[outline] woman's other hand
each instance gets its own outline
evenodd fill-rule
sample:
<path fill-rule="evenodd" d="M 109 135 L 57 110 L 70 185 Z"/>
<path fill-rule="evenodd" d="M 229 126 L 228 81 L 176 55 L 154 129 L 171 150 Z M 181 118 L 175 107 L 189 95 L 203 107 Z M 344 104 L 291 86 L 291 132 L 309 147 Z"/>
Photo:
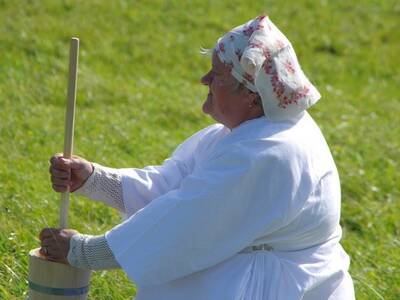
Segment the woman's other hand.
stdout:
<path fill-rule="evenodd" d="M 64 158 L 62 154 L 58 153 L 51 157 L 50 162 L 50 166 L 49 171 L 51 175 L 51 180 L 53 189 L 57 192 L 66 192 L 69 186 L 71 193 L 77 189 L 83 185 L 88 178 L 93 172 L 93 165 L 88 161 L 78 156 L 74 156 L 70 159 Z"/>
<path fill-rule="evenodd" d="M 45 256 L 48 260 L 66 264 L 68 264 L 67 256 L 68 256 L 70 241 L 73 235 L 80 233 L 77 230 L 69 229 L 45 228 L 41 232 L 39 236 L 41 243 L 40 253 Z"/>

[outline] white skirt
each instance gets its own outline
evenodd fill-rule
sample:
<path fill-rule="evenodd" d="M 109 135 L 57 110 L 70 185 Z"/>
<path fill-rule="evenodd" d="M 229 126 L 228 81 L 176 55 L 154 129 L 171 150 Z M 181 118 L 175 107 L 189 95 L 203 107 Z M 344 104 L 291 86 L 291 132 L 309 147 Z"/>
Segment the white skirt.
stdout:
<path fill-rule="evenodd" d="M 299 251 L 283 252 L 261 250 L 248 253 L 241 253 L 219 264 L 207 269 L 161 285 L 139 288 L 135 300 L 252 300 L 295 300 L 299 299 L 308 300 L 350 300 L 355 299 L 352 280 L 347 271 L 350 259 L 338 243 L 333 249 L 321 247 Z M 321 255 L 324 256 L 328 250 L 331 257 L 330 261 L 320 261 Z"/>

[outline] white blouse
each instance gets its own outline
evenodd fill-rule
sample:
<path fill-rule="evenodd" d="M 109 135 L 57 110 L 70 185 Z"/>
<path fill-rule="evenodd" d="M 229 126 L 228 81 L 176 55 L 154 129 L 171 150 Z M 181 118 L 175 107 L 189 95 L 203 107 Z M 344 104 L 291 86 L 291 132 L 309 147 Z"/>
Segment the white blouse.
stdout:
<path fill-rule="evenodd" d="M 231 131 L 219 123 L 203 129 L 185 141 L 162 166 L 153 166 L 142 169 L 121 169 L 123 200 L 127 219 L 106 233 L 106 240 L 119 264 L 138 287 L 137 300 L 199 300 L 244 299 L 248 300 L 269 299 L 354 299 L 353 283 L 348 273 L 349 258 L 339 243 L 341 237 L 340 216 L 340 186 L 338 174 L 329 149 L 318 127 L 306 112 L 291 121 L 272 122 L 263 117 L 245 122 Z M 248 246 L 266 244 L 270 247 L 264 250 L 243 252 Z"/>

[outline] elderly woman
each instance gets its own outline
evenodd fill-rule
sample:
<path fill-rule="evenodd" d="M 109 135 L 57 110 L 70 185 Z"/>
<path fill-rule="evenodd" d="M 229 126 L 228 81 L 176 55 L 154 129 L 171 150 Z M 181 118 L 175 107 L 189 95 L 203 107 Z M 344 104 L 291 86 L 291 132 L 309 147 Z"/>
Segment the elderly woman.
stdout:
<path fill-rule="evenodd" d="M 239 299 L 253 300 L 264 299 L 336 299 L 354 299 L 353 284 L 348 272 L 349 258 L 339 243 L 341 237 L 340 216 L 340 186 L 338 174 L 329 149 L 318 127 L 305 110 L 319 100 L 320 95 L 301 70 L 291 44 L 267 16 L 260 16 L 232 30 L 219 39 L 212 53 L 212 68 L 200 81 L 210 89 L 202 110 L 219 123 L 201 130 L 182 143 L 162 166 L 150 166 L 143 169 L 112 169 L 75 157 L 69 160 L 58 155 L 52 156 L 50 169 L 54 189 L 60 193 L 69 187 L 76 193 L 104 202 L 120 211 L 126 216 L 126 220 L 103 235 L 97 236 L 82 235 L 73 230 L 44 229 L 40 235 L 42 245 L 41 252 L 51 260 L 68 263 L 79 268 L 94 269 L 122 268 L 138 286 L 137 300 L 204 300 Z"/>

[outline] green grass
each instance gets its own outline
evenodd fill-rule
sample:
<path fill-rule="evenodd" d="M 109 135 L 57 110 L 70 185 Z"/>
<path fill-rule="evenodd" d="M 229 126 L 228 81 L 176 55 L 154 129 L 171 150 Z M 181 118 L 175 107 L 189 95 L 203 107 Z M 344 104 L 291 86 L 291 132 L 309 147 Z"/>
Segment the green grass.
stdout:
<path fill-rule="evenodd" d="M 332 150 L 341 176 L 342 188 L 342 222 L 344 233 L 342 244 L 352 258 L 351 270 L 358 299 L 397 299 L 400 294 L 400 223 L 399 184 L 400 130 L 398 124 L 400 110 L 399 97 L 400 4 L 395 1 L 319 1 L 309 0 L 287 1 L 66 1 L 0 1 L 0 275 L 0 299 L 24 299 L 27 291 L 27 251 L 38 246 L 37 234 L 44 226 L 57 226 L 59 196 L 50 189 L 47 160 L 53 153 L 62 151 L 69 42 L 70 36 L 78 36 L 81 40 L 75 139 L 75 153 L 93 161 L 116 167 L 142 166 L 162 162 L 180 141 L 213 121 L 201 114 L 201 105 L 208 91 L 199 84 L 199 79 L 209 66 L 209 60 L 199 55 L 200 47 L 212 47 L 217 38 L 228 30 L 263 12 L 267 13 L 293 43 L 305 72 L 318 87 L 324 98 L 310 112 L 320 125 Z M 100 234 L 120 221 L 115 211 L 82 198 L 74 198 L 70 210 L 70 226 L 84 233 Z M 91 284 L 90 299 L 129 299 L 136 291 L 122 271 L 95 272 Z"/>

